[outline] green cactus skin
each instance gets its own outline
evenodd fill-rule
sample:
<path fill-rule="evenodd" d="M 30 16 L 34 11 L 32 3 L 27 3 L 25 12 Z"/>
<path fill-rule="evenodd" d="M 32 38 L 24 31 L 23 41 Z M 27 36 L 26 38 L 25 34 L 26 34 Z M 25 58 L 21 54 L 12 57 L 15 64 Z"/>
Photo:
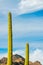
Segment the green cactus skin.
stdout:
<path fill-rule="evenodd" d="M 25 61 L 25 65 L 29 65 L 29 45 L 30 44 L 26 43 L 26 54 Z"/>
<path fill-rule="evenodd" d="M 7 65 L 12 65 L 12 16 L 10 12 L 8 14 L 8 56 Z"/>

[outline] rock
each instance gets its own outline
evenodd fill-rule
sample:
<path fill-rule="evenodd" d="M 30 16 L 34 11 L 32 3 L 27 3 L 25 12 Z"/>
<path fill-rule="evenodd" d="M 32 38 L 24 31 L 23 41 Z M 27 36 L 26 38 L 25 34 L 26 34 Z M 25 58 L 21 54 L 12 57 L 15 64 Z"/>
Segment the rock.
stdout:
<path fill-rule="evenodd" d="M 29 60 L 29 65 L 33 65 L 34 64 L 30 61 Z"/>
<path fill-rule="evenodd" d="M 32 64 L 34 65 L 43 65 L 38 61 L 37 61 Z"/>
<path fill-rule="evenodd" d="M 2 62 L 0 63 L 7 64 L 7 59 L 8 58 L 4 57 L 0 60 Z"/>

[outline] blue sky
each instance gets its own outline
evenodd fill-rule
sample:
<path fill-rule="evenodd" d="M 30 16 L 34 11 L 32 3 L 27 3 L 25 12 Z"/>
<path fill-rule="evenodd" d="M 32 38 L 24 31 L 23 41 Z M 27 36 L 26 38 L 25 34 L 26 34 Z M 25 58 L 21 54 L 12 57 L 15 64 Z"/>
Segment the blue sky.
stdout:
<path fill-rule="evenodd" d="M 26 42 L 28 42 L 30 46 L 30 52 L 31 52 L 30 56 L 30 60 L 34 61 L 39 60 L 43 65 L 43 0 L 0 0 L 0 58 L 7 55 L 7 51 L 8 37 L 8 12 L 10 11 L 12 14 L 12 19 L 13 33 L 13 47 L 14 53 L 17 53 L 23 56 L 24 56 L 24 54 Z"/>
<path fill-rule="evenodd" d="M 30 1 L 26 0 L 12 0 L 14 1 L 10 0 L 0 0 L 0 51 L 1 49 L 0 53 L 3 53 L 2 48 L 6 48 L 7 50 L 8 36 L 8 12 L 10 11 L 12 14 L 12 18 L 13 32 L 13 46 L 14 50 L 18 50 L 16 49 L 20 50 L 18 49 L 22 50 L 23 49 L 24 51 L 26 42 L 28 42 L 30 46 L 30 52 L 38 48 L 39 49 L 43 50 L 43 0 L 30 0 L 32 1 L 28 0 Z M 7 51 L 4 49 L 3 49 L 3 50 Z"/>

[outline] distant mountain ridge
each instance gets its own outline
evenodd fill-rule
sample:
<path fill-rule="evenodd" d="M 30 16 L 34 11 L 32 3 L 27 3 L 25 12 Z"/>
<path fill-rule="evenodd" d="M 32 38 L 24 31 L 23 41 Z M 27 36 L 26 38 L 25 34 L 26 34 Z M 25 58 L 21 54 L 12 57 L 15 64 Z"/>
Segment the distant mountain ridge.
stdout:
<path fill-rule="evenodd" d="M 12 65 L 24 65 L 25 59 L 21 56 L 17 54 L 16 54 L 12 56 Z M 0 59 L 0 64 L 2 65 L 6 65 L 7 63 L 7 58 L 6 57 L 2 57 L 4 58 Z M 43 65 L 38 61 L 34 62 L 34 63 L 30 61 L 29 60 L 29 65 Z"/>

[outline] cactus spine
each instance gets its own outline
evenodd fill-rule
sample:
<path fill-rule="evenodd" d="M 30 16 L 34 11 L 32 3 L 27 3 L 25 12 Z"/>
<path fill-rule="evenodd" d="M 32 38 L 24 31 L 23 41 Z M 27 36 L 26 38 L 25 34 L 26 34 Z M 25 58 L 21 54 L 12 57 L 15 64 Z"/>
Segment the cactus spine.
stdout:
<path fill-rule="evenodd" d="M 12 63 L 12 19 L 10 11 L 8 14 L 8 56 L 7 65 L 11 65 Z"/>
<path fill-rule="evenodd" d="M 26 54 L 25 61 L 25 65 L 29 65 L 29 45 L 30 44 L 26 43 Z"/>

